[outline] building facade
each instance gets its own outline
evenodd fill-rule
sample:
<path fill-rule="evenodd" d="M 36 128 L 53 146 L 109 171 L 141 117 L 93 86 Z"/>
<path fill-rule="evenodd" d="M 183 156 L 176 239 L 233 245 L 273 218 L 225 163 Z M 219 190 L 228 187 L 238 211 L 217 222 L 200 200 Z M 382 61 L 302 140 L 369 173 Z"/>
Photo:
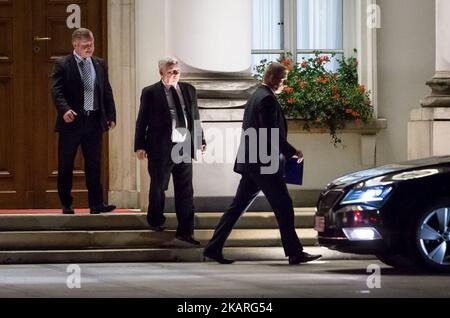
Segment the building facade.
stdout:
<path fill-rule="evenodd" d="M 255 84 L 251 77 L 252 53 L 252 0 L 132 0 L 46 1 L 0 0 L 0 162 L 0 208 L 57 208 L 56 177 L 56 135 L 53 131 L 54 112 L 48 92 L 48 78 L 54 58 L 71 52 L 70 34 L 75 26 L 91 27 L 96 35 L 96 54 L 107 60 L 117 107 L 118 127 L 106 136 L 104 181 L 107 186 L 109 201 L 123 208 L 145 207 L 149 185 L 146 163 L 138 163 L 133 152 L 134 129 L 141 89 L 159 80 L 157 62 L 162 56 L 175 55 L 183 62 L 184 79 L 195 84 L 200 92 L 200 106 L 210 152 L 194 166 L 194 185 L 198 210 L 223 209 L 234 194 L 240 177 L 232 172 L 234 160 L 232 153 L 238 147 L 232 134 L 239 131 L 245 97 Z M 437 24 L 436 12 L 450 13 L 447 7 L 439 6 L 447 0 L 428 1 L 418 0 L 343 0 L 343 54 L 349 55 L 355 47 L 358 51 L 361 82 L 371 90 L 378 120 L 366 127 L 348 127 L 343 134 L 345 148 L 332 146 L 328 133 L 303 131 L 295 121 L 290 122 L 290 141 L 305 153 L 306 161 L 305 183 L 301 188 L 291 188 L 296 205 L 314 206 L 317 194 L 329 181 L 349 172 L 408 158 L 408 125 L 411 110 L 420 107 L 420 100 L 431 94 L 425 83 L 435 75 L 436 66 L 446 68 L 448 59 L 445 48 L 436 44 Z M 282 51 L 292 48 L 294 29 L 296 0 L 284 0 L 283 16 L 285 35 Z M 80 206 L 86 203 L 81 159 L 78 158 L 74 184 Z M 437 41 L 450 43 L 444 32 Z M 169 188 L 168 209 L 173 191 Z M 262 200 L 256 208 L 265 208 Z"/>

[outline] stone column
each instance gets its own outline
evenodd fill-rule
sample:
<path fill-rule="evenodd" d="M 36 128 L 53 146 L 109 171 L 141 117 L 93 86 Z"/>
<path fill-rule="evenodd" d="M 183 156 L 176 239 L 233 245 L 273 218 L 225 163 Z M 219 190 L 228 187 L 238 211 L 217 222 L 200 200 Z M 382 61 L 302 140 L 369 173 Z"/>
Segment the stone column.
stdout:
<path fill-rule="evenodd" d="M 436 73 L 432 80 L 431 80 L 426 84 L 432 88 L 432 95 L 426 98 L 422 103 L 422 107 L 450 107 L 450 1 L 446 0 L 436 0 Z"/>
<path fill-rule="evenodd" d="M 135 52 L 135 0 L 108 0 L 108 53 L 109 75 L 116 103 L 117 117 L 117 128 L 109 134 L 109 190 L 109 202 L 115 204 L 121 208 L 138 208 L 137 173 L 136 160 L 134 154 L 134 131 L 136 116 L 136 109 L 135 105 L 136 97 Z"/>
<path fill-rule="evenodd" d="M 251 0 L 245 0 L 168 0 L 167 9 L 167 29 L 169 52 L 177 57 L 187 66 L 199 71 L 231 73 L 247 71 L 251 63 Z"/>
<path fill-rule="evenodd" d="M 436 45 L 437 49 L 436 56 L 436 78 L 450 78 L 450 2 L 447 0 L 436 0 L 436 33 L 437 31 L 436 40 Z"/>
<path fill-rule="evenodd" d="M 418 109 L 414 109 L 411 113 L 411 120 L 408 127 L 408 157 L 411 159 L 450 154 L 450 144 L 448 141 L 450 138 L 450 1 L 446 0 L 436 0 L 436 72 L 434 77 L 426 84 L 432 88 L 432 93 L 421 102 L 422 108 Z"/>

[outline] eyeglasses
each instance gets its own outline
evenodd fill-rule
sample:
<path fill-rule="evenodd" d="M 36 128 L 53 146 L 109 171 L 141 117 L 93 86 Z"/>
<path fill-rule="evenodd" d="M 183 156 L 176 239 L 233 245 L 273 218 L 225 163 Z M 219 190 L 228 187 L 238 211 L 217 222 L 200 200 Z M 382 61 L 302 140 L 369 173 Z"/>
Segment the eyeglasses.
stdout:
<path fill-rule="evenodd" d="M 171 70 L 173 71 L 169 71 L 168 74 L 171 75 L 179 75 L 180 73 L 180 71 L 178 70 Z"/>

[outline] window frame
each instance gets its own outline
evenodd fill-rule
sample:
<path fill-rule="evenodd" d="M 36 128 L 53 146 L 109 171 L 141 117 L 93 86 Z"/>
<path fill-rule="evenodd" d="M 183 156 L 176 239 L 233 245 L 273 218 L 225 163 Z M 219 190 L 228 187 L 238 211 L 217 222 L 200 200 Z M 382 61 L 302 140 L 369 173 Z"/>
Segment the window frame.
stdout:
<path fill-rule="evenodd" d="M 293 59 L 296 63 L 298 54 L 312 54 L 316 51 L 319 50 L 325 54 L 345 54 L 347 46 L 345 36 L 347 34 L 346 30 L 348 30 L 350 26 L 346 26 L 345 17 L 345 13 L 344 13 L 343 42 L 344 49 L 337 50 L 309 49 L 297 49 L 297 35 L 298 37 L 297 28 L 297 0 L 281 0 L 282 12 L 283 33 L 282 44 L 284 44 L 284 49 L 252 49 L 252 55 L 270 54 L 272 55 L 281 54 L 289 52 L 293 53 Z M 354 3 L 354 0 L 343 0 L 344 4 L 344 11 L 346 11 L 346 7 Z"/>
<path fill-rule="evenodd" d="M 377 29 L 369 27 L 367 21 L 371 13 L 369 9 L 377 5 L 377 0 L 343 0 L 343 50 L 325 50 L 317 49 L 324 54 L 342 54 L 346 57 L 354 55 L 354 49 L 357 49 L 357 57 L 360 62 L 358 69 L 359 78 L 361 83 L 366 86 L 370 93 L 376 116 L 378 115 L 377 86 Z M 280 55 L 288 52 L 292 52 L 294 62 L 298 62 L 298 54 L 310 54 L 314 53 L 315 49 L 297 49 L 297 0 L 281 0 L 282 10 L 284 17 L 283 25 L 284 41 L 284 49 L 252 49 L 251 55 L 258 55 L 267 54 Z"/>

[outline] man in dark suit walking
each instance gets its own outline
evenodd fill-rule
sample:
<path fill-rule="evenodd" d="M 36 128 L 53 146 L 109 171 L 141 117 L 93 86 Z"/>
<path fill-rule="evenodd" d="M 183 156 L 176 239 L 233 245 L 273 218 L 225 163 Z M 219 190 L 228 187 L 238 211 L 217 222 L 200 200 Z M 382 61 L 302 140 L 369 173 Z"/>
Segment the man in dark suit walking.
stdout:
<path fill-rule="evenodd" d="M 74 164 L 77 151 L 80 145 L 83 152 L 90 210 L 91 214 L 107 213 L 113 211 L 116 207 L 112 205 L 105 205 L 103 197 L 103 189 L 101 183 L 101 161 L 102 133 L 115 128 L 116 124 L 116 113 L 112 90 L 109 82 L 107 67 L 101 59 L 93 57 L 94 49 L 94 36 L 89 29 L 80 28 L 74 31 L 72 38 L 74 49 L 73 53 L 56 61 L 52 74 L 52 81 L 51 94 L 57 110 L 56 130 L 59 134 L 58 159 L 58 191 L 64 214 L 75 214 L 72 207 L 73 199 L 71 195 Z"/>
<path fill-rule="evenodd" d="M 159 68 L 161 81 L 143 89 L 139 114 L 137 118 L 135 140 L 135 151 L 139 160 L 148 159 L 148 169 L 151 179 L 147 220 L 151 230 L 163 231 L 165 220 L 164 214 L 165 192 L 168 188 L 170 177 L 172 173 L 175 193 L 175 206 L 178 223 L 176 238 L 182 244 L 197 246 L 201 244 L 193 238 L 194 226 L 194 212 L 192 179 L 193 175 L 192 162 L 198 149 L 206 152 L 206 143 L 204 139 L 199 116 L 196 91 L 194 87 L 187 83 L 180 82 L 180 68 L 178 60 L 170 57 L 159 61 Z"/>
<path fill-rule="evenodd" d="M 223 264 L 230 264 L 235 261 L 224 258 L 222 251 L 226 240 L 240 216 L 246 211 L 255 199 L 260 191 L 264 193 L 274 211 L 279 227 L 285 255 L 289 258 L 289 264 L 297 264 L 311 261 L 320 258 L 320 255 L 313 255 L 303 252 L 303 248 L 295 229 L 293 204 L 283 177 L 285 159 L 296 158 L 300 163 L 303 159 L 303 154 L 287 142 L 287 123 L 275 95 L 283 91 L 287 73 L 286 67 L 279 63 L 272 63 L 268 68 L 265 74 L 264 82 L 248 100 L 245 110 L 243 122 L 243 134 L 234 170 L 242 176 L 235 198 L 229 209 L 226 211 L 216 227 L 214 234 L 204 251 L 204 256 Z"/>

